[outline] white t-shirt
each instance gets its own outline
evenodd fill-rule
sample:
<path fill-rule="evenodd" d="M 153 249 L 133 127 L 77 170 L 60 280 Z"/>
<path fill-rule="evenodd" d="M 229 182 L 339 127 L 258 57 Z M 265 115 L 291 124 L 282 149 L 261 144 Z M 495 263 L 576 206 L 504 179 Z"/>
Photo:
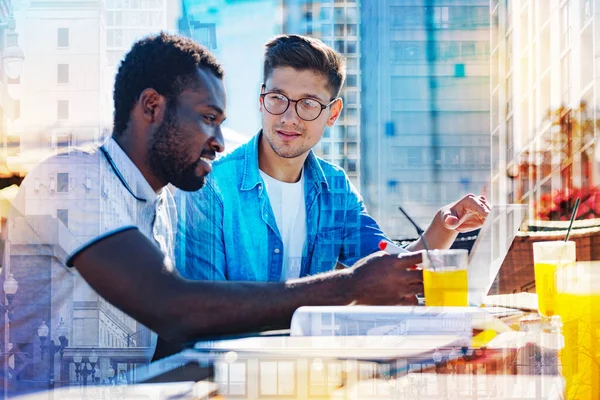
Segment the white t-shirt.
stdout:
<path fill-rule="evenodd" d="M 299 181 L 295 183 L 282 182 L 271 177 L 262 171 L 260 173 L 264 181 L 267 192 L 280 234 L 283 244 L 283 262 L 281 278 L 282 281 L 299 277 L 306 239 L 306 214 L 304 188 L 304 170 L 302 170 L 301 177 Z"/>
<path fill-rule="evenodd" d="M 50 338 L 58 344 L 56 329 L 62 320 L 66 327 L 70 347 L 99 348 L 143 347 L 134 362 L 141 364 L 140 355 L 150 360 L 156 345 L 156 335 L 98 295 L 73 268 L 66 267 L 67 260 L 80 250 L 111 234 L 135 227 L 160 248 L 167 258 L 174 259 L 174 234 L 177 220 L 174 199 L 166 187 L 157 195 L 137 168 L 115 141 L 111 138 L 99 149 L 89 152 L 74 150 L 66 155 L 54 156 L 37 165 L 23 181 L 10 213 L 7 225 L 8 236 L 2 280 L 11 271 L 20 284 L 15 300 L 19 305 L 10 324 L 12 343 L 31 343 L 33 348 L 40 348 L 36 330 L 43 320 L 50 329 Z M 35 352 L 34 362 L 43 362 Z"/>

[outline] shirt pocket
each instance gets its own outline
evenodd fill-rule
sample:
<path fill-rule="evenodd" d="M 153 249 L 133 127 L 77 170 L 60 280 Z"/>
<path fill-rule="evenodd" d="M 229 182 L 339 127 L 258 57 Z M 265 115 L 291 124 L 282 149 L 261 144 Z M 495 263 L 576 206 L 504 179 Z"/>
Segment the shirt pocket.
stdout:
<path fill-rule="evenodd" d="M 312 258 L 312 274 L 330 271 L 334 270 L 342 248 L 343 240 L 344 227 L 322 231 L 316 234 Z"/>

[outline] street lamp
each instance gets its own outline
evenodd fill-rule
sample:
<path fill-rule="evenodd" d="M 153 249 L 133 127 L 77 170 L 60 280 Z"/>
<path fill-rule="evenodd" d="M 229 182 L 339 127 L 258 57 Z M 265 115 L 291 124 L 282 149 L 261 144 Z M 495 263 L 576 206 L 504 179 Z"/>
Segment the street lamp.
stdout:
<path fill-rule="evenodd" d="M 22 69 L 24 57 L 23 50 L 18 45 L 18 35 L 15 31 L 16 23 L 13 15 L 10 15 L 7 22 L 0 24 L 0 31 L 4 28 L 8 28 L 8 31 L 6 35 L 6 47 L 2 51 L 2 58 L 3 68 L 7 76 L 11 79 L 16 79 L 20 76 Z"/>
<path fill-rule="evenodd" d="M 0 355 L 2 355 L 2 362 L 0 365 L 3 369 L 8 370 L 9 357 L 10 357 L 12 351 L 9 345 L 11 343 L 10 334 L 10 327 L 9 325 L 12 320 L 13 313 L 12 312 L 14 307 L 13 302 L 15 296 L 18 290 L 18 283 L 11 272 L 4 280 L 3 285 L 3 289 L 6 300 L 6 305 L 4 298 L 1 299 L 0 304 L 1 318 L 2 322 L 0 325 L 4 325 L 4 313 L 7 313 L 8 317 L 8 322 L 2 334 L 2 342 L 0 345 Z M 8 383 L 8 378 L 0 380 L 0 392 L 6 392 Z"/>
<path fill-rule="evenodd" d="M 50 368 L 49 369 L 49 387 L 53 388 L 55 383 L 54 368 L 54 357 L 56 353 L 60 352 L 60 357 L 63 357 L 64 350 L 68 345 L 68 340 L 66 337 L 67 329 L 62 318 L 61 318 L 56 331 L 60 345 L 55 344 L 54 340 L 51 339 L 47 345 L 46 343 L 50 330 L 43 320 L 37 330 L 38 335 L 41 343 L 40 347 L 41 349 L 41 357 L 44 358 L 44 353 L 48 351 Z"/>
<path fill-rule="evenodd" d="M 6 305 L 0 303 L 0 309 L 8 313 L 8 318 L 10 323 L 12 317 L 12 312 L 13 306 L 12 304 L 17 291 L 18 291 L 18 282 L 14 278 L 13 274 L 9 273 L 7 278 L 3 281 L 3 288 L 7 301 Z"/>
<path fill-rule="evenodd" d="M 95 381 L 96 365 L 98 361 L 98 357 L 94 349 L 93 349 L 91 353 L 87 358 L 86 362 L 79 351 L 73 357 L 73 361 L 75 365 L 76 378 L 78 382 L 79 381 L 80 374 L 83 379 L 83 385 L 87 386 L 88 377 L 91 375 L 92 383 Z M 90 364 L 91 368 L 88 368 L 88 363 Z"/>

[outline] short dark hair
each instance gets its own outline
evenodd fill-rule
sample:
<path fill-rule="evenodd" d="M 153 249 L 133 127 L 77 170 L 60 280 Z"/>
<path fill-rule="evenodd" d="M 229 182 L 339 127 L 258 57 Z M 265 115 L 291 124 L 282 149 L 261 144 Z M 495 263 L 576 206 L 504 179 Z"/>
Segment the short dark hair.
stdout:
<path fill-rule="evenodd" d="M 138 100 L 139 95 L 147 88 L 152 88 L 170 101 L 180 94 L 193 80 L 198 68 L 205 68 L 222 80 L 224 72 L 221 66 L 207 48 L 186 37 L 162 32 L 156 35 L 149 36 L 135 43 L 120 65 L 116 76 L 113 96 L 114 104 L 114 135 L 121 135 L 127 128 L 130 118 L 131 111 Z"/>
<path fill-rule="evenodd" d="M 300 71 L 310 70 L 324 74 L 328 81 L 328 87 L 334 97 L 338 96 L 345 78 L 345 70 L 344 61 L 341 55 L 320 40 L 305 36 L 289 34 L 287 35 L 279 35 L 266 43 L 264 66 L 263 75 L 264 83 L 269 78 L 275 68 L 282 67 L 290 67 Z"/>

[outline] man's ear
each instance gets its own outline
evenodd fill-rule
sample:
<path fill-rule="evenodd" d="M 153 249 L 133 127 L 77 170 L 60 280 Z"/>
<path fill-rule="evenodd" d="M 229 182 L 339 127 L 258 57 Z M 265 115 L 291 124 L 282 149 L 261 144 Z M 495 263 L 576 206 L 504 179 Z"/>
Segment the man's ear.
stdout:
<path fill-rule="evenodd" d="M 332 127 L 335 123 L 339 117 L 340 114 L 343 108 L 343 102 L 341 98 L 337 98 L 333 104 L 330 107 L 329 117 L 327 121 L 327 126 Z"/>
<path fill-rule="evenodd" d="M 259 101 L 259 112 L 261 112 L 262 114 L 263 108 L 263 104 L 264 98 L 261 96 L 260 95 L 258 99 Z M 260 92 L 261 94 L 265 92 L 265 83 L 261 84 L 261 88 Z"/>
<path fill-rule="evenodd" d="M 151 124 L 156 123 L 161 123 L 163 118 L 167 100 L 154 89 L 148 88 L 141 93 L 138 100 L 138 104 L 141 110 L 141 113 L 145 121 Z"/>

